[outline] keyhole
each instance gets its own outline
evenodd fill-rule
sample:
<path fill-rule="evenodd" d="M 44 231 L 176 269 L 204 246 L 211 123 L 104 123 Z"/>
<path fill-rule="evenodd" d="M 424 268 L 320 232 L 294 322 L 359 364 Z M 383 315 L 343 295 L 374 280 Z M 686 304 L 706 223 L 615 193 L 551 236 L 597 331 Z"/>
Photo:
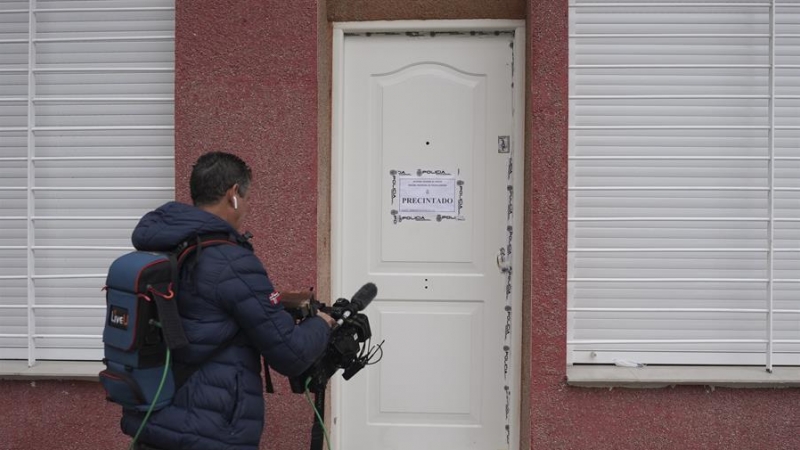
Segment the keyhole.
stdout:
<path fill-rule="evenodd" d="M 428 141 L 426 141 L 426 145 L 430 145 L 430 142 Z"/>

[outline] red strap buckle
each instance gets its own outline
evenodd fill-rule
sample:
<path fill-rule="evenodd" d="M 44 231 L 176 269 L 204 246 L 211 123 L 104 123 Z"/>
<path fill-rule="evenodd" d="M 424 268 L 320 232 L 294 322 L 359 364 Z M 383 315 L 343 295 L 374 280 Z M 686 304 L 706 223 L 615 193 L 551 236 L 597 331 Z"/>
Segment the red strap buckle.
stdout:
<path fill-rule="evenodd" d="M 154 288 L 149 286 L 148 291 L 150 292 L 161 297 L 166 300 L 172 300 L 175 296 L 172 283 L 170 283 L 167 289 L 167 293 L 164 293 L 160 292 Z"/>

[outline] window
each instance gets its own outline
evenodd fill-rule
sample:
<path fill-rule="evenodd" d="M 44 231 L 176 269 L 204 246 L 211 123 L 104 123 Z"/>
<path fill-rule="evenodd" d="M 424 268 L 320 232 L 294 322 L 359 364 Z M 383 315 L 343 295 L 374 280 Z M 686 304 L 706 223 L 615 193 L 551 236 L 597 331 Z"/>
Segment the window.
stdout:
<path fill-rule="evenodd" d="M 74 1 L 34 0 L 0 2 L 0 359 L 54 360 L 98 360 L 102 358 L 101 336 L 106 302 L 101 291 L 109 263 L 130 248 L 130 231 L 144 212 L 174 198 L 173 151 L 174 1 L 156 0 L 82 0 Z"/>
<path fill-rule="evenodd" d="M 568 364 L 612 364 L 623 360 L 649 364 L 692 365 L 800 365 L 800 0 L 659 1 L 645 0 L 572 0 L 570 11 L 570 72 Z"/>

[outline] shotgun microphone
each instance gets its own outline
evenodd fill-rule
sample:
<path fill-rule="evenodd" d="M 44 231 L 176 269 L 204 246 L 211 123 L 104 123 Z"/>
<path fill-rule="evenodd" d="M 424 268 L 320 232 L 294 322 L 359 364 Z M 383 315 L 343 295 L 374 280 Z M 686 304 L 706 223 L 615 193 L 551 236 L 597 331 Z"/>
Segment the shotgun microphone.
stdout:
<path fill-rule="evenodd" d="M 351 300 L 351 304 L 355 305 L 357 308 L 356 312 L 360 311 L 365 309 L 377 295 L 377 289 L 376 285 L 370 282 L 362 286 L 353 296 Z"/>

